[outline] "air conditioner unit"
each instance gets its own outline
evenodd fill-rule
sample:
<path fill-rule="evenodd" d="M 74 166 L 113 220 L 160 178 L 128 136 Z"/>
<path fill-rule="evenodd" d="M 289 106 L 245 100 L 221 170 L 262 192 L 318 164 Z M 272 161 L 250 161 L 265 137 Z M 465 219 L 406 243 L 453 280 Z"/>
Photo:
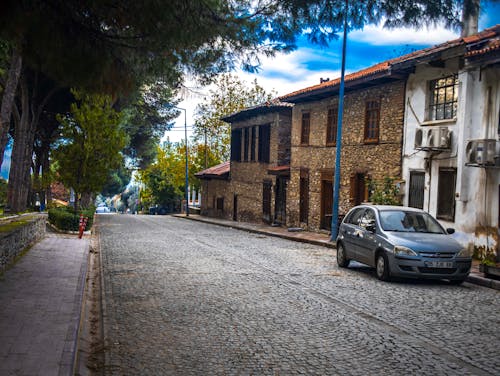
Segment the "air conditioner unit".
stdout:
<path fill-rule="evenodd" d="M 451 131 L 446 127 L 440 127 L 438 128 L 433 128 L 428 130 L 427 135 L 427 147 L 432 150 L 441 150 L 450 149 L 451 145 Z"/>
<path fill-rule="evenodd" d="M 449 150 L 451 147 L 451 136 L 452 132 L 446 127 L 441 127 L 437 128 L 417 128 L 415 135 L 415 141 L 414 145 L 415 149 L 423 150 L 428 151 L 440 151 Z"/>
<path fill-rule="evenodd" d="M 487 166 L 491 166 L 495 165 L 496 147 L 496 139 L 478 139 L 476 140 L 470 140 L 466 147 L 466 152 L 467 164 L 472 165 Z"/>
<path fill-rule="evenodd" d="M 417 128 L 415 134 L 414 148 L 416 149 L 420 149 L 424 147 L 425 146 L 424 139 L 425 141 L 424 129 L 420 128 Z"/>

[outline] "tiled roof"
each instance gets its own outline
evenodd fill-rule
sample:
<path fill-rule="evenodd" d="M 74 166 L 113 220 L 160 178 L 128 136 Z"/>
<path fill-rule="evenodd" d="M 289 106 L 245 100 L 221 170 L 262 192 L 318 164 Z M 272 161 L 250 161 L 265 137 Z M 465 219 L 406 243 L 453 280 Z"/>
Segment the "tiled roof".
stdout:
<path fill-rule="evenodd" d="M 292 103 L 283 102 L 278 98 L 277 98 L 255 106 L 249 107 L 222 118 L 220 119 L 226 122 L 232 122 L 249 118 L 257 115 L 264 114 L 277 111 L 282 109 L 294 107 Z"/>
<path fill-rule="evenodd" d="M 201 171 L 197 173 L 195 173 L 195 176 L 201 179 L 205 179 L 216 178 L 223 179 L 227 177 L 230 171 L 230 163 L 231 162 L 227 161 L 217 165 Z"/>
<path fill-rule="evenodd" d="M 482 48 L 471 50 L 465 54 L 465 57 L 470 57 L 482 55 L 498 50 L 500 50 L 500 38 L 498 38 L 487 42 Z"/>
<path fill-rule="evenodd" d="M 467 37 L 459 38 L 431 47 L 427 48 L 385 61 L 345 76 L 345 80 L 346 84 L 364 81 L 384 77 L 388 77 L 399 68 L 402 69 L 409 66 L 413 66 L 422 61 L 426 61 L 437 54 L 450 49 L 458 47 L 463 47 L 462 54 L 465 54 L 465 48 L 469 46 L 478 44 L 492 38 L 500 36 L 500 25 L 495 25 L 476 34 Z M 295 97 L 302 97 L 308 94 L 312 95 L 316 92 L 327 90 L 333 90 L 340 85 L 340 77 L 334 80 L 328 81 L 287 94 L 278 98 L 283 101 L 291 100 Z M 490 48 L 499 48 L 498 43 L 494 43 Z M 485 49 L 475 53 L 484 53 L 488 51 Z"/>

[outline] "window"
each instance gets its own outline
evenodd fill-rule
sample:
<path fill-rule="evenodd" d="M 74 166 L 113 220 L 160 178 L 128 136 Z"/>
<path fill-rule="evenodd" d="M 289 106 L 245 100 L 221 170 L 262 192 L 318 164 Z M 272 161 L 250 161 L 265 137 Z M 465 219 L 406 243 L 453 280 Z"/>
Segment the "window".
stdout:
<path fill-rule="evenodd" d="M 250 159 L 251 161 L 255 161 L 256 156 L 255 149 L 256 143 L 257 127 L 255 126 L 254 125 L 251 129 L 251 138 L 250 155 Z"/>
<path fill-rule="evenodd" d="M 241 162 L 241 129 L 233 129 L 231 133 L 231 161 Z"/>
<path fill-rule="evenodd" d="M 436 216 L 438 219 L 442 219 L 450 221 L 454 221 L 455 207 L 455 192 L 456 174 L 456 170 L 451 168 L 442 168 L 439 170 L 438 193 L 438 200 L 437 214 Z"/>
<path fill-rule="evenodd" d="M 308 219 L 309 197 L 309 173 L 307 169 L 301 169 L 300 174 L 300 184 L 299 188 L 300 190 L 299 195 L 300 199 L 299 214 L 299 220 L 304 223 L 308 223 Z"/>
<path fill-rule="evenodd" d="M 427 120 L 436 120 L 453 119 L 456 117 L 458 98 L 458 75 L 452 75 L 436 80 L 430 81 L 430 88 L 429 99 L 430 97 Z"/>
<path fill-rule="evenodd" d="M 364 143 L 379 143 L 379 134 L 380 112 L 380 105 L 379 101 L 367 101 L 365 107 L 365 122 Z"/>
<path fill-rule="evenodd" d="M 271 125 L 268 124 L 259 126 L 259 143 L 258 158 L 259 162 L 269 163 L 270 159 L 270 126 Z"/>
<path fill-rule="evenodd" d="M 263 195 L 262 199 L 263 209 L 263 217 L 264 221 L 269 222 L 271 221 L 271 211 L 272 189 L 272 181 L 267 179 L 263 181 Z"/>
<path fill-rule="evenodd" d="M 367 185 L 365 181 L 365 175 L 362 173 L 356 173 L 351 175 L 350 180 L 350 201 L 354 206 L 359 205 L 363 202 L 368 198 L 368 189 Z"/>
<path fill-rule="evenodd" d="M 249 158 L 249 128 L 244 128 L 244 154 L 243 160 L 248 162 Z"/>
<path fill-rule="evenodd" d="M 354 225 L 358 225 L 363 213 L 365 209 L 363 208 L 359 208 L 350 212 L 349 216 L 345 219 L 345 223 L 354 224 Z"/>
<path fill-rule="evenodd" d="M 331 108 L 328 110 L 327 125 L 327 131 L 326 142 L 327 146 L 335 146 L 336 144 L 337 127 L 338 115 L 338 110 L 335 106 L 335 108 Z"/>
<path fill-rule="evenodd" d="M 224 197 L 218 197 L 216 201 L 216 209 L 222 211 L 224 210 Z"/>
<path fill-rule="evenodd" d="M 310 113 L 305 111 L 302 115 L 301 136 L 301 144 L 304 145 L 310 144 L 309 143 L 310 123 Z"/>

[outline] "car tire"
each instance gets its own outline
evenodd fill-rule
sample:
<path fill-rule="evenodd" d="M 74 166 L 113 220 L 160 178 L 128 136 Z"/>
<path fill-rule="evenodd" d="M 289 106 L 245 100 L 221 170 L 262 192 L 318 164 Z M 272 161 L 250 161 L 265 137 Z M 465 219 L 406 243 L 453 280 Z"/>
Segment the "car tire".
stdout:
<path fill-rule="evenodd" d="M 345 250 L 345 248 L 342 243 L 338 243 L 337 248 L 337 258 L 336 256 L 338 266 L 344 268 L 348 267 L 350 260 L 348 259 L 347 258 Z"/>
<path fill-rule="evenodd" d="M 452 285 L 457 285 L 455 286 L 461 285 L 464 281 L 465 283 L 465 279 L 460 279 L 456 280 L 449 280 L 449 283 Z"/>
<path fill-rule="evenodd" d="M 379 252 L 377 256 L 376 261 L 375 269 L 377 278 L 382 281 L 390 281 L 390 275 L 388 258 L 384 252 Z"/>

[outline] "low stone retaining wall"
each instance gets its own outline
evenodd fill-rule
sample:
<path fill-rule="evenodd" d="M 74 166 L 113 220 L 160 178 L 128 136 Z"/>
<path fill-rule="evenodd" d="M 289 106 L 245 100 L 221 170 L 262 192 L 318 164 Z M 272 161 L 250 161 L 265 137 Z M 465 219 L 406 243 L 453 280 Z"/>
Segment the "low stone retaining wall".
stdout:
<path fill-rule="evenodd" d="M 19 255 L 29 246 L 45 236 L 47 218 L 47 214 L 27 214 L 18 216 L 0 221 L 0 272 L 4 271 L 15 259 Z"/>

